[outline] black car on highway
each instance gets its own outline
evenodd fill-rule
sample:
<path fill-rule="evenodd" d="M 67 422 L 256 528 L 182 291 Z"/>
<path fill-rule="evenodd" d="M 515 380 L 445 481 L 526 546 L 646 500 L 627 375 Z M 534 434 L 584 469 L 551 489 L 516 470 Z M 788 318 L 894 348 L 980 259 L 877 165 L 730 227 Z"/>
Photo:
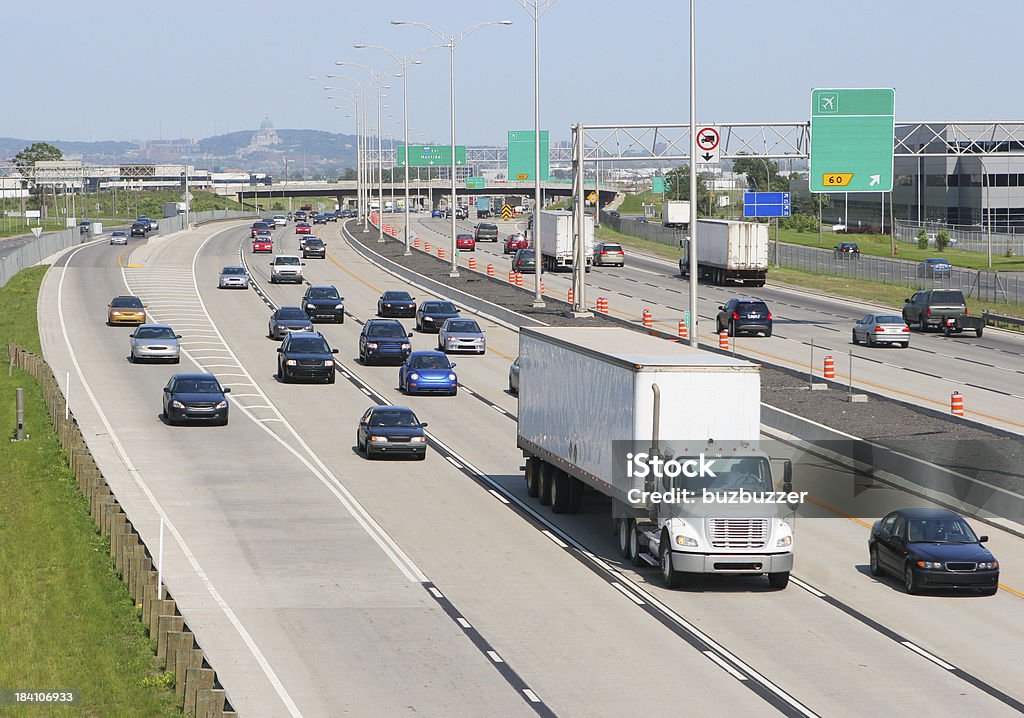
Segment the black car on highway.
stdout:
<path fill-rule="evenodd" d="M 528 273 L 532 274 L 536 272 L 536 261 L 535 254 L 533 249 L 517 249 L 512 260 L 512 271 L 519 273 Z"/>
<path fill-rule="evenodd" d="M 405 291 L 385 291 L 383 295 L 378 299 L 377 306 L 377 314 L 381 317 L 416 317 L 416 307 L 415 298 Z"/>
<path fill-rule="evenodd" d="M 424 430 L 427 426 L 427 422 L 420 422 L 412 410 L 406 407 L 396 406 L 375 406 L 367 410 L 361 418 L 357 430 L 357 450 L 365 452 L 366 459 L 373 459 L 384 454 L 396 454 L 413 456 L 416 460 L 424 460 L 426 453 L 427 444 Z"/>
<path fill-rule="evenodd" d="M 915 594 L 927 589 L 971 589 L 980 591 L 984 595 L 993 595 L 998 591 L 999 565 L 993 554 L 981 545 L 988 541 L 988 536 L 977 536 L 964 519 L 952 511 L 934 508 L 911 508 L 893 511 L 874 524 L 868 543 L 870 570 L 873 576 L 880 576 L 887 573 L 901 579 L 908 594 Z"/>
<path fill-rule="evenodd" d="M 333 355 L 339 351 L 331 348 L 321 333 L 297 332 L 286 336 L 281 346 L 277 347 L 278 357 L 278 378 L 284 383 L 302 379 L 323 381 L 327 383 L 335 383 L 335 363 Z"/>
<path fill-rule="evenodd" d="M 410 339 L 412 336 L 401 323 L 395 320 L 383 319 L 370 319 L 365 323 L 359 337 L 359 361 L 364 364 L 387 359 L 403 362 L 407 359 L 412 350 Z"/>
<path fill-rule="evenodd" d="M 339 323 L 344 323 L 344 299 L 334 285 L 312 285 L 307 288 L 300 305 L 305 309 L 306 314 L 311 321 L 327 321 Z"/>
<path fill-rule="evenodd" d="M 130 232 L 130 236 L 141 236 L 145 237 L 150 230 L 150 226 L 148 221 L 141 221 L 137 220 L 131 225 Z"/>
<path fill-rule="evenodd" d="M 437 300 L 431 300 L 422 302 L 416 312 L 416 330 L 423 332 L 430 331 L 437 332 L 447 319 L 461 316 L 458 309 L 451 301 Z"/>
<path fill-rule="evenodd" d="M 169 424 L 174 425 L 188 421 L 198 421 L 223 425 L 228 424 L 228 402 L 225 394 L 230 393 L 230 388 L 222 387 L 214 375 L 206 373 L 179 373 L 172 376 L 163 390 L 163 415 Z"/>
<path fill-rule="evenodd" d="M 719 305 L 719 311 L 716 320 L 716 333 L 727 331 L 729 336 L 735 336 L 739 333 L 763 333 L 767 338 L 772 335 L 773 316 L 764 300 L 753 298 L 733 298 L 723 305 Z"/>
<path fill-rule="evenodd" d="M 849 259 L 857 259 L 860 255 L 860 250 L 858 244 L 855 242 L 842 242 L 839 244 L 834 246 L 834 254 L 836 258 Z"/>

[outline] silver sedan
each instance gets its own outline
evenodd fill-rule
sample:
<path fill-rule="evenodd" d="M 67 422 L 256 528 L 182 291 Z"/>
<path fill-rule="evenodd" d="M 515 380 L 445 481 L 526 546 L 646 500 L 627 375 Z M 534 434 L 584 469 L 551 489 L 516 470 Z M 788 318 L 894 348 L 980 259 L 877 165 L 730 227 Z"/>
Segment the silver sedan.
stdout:
<path fill-rule="evenodd" d="M 128 245 L 128 237 L 127 233 L 121 230 L 111 232 L 109 243 L 112 245 Z"/>
<path fill-rule="evenodd" d="M 518 396 L 519 391 L 520 375 L 519 357 L 517 357 L 510 366 L 509 371 L 509 392 Z"/>
<path fill-rule="evenodd" d="M 461 351 L 467 351 L 482 354 L 486 352 L 486 341 L 483 331 L 475 319 L 452 318 L 445 321 L 438 333 L 438 350 L 446 352 Z"/>
<path fill-rule="evenodd" d="M 159 324 L 140 324 L 130 336 L 130 350 L 129 361 L 134 362 L 145 360 L 159 360 L 180 363 L 180 337 L 169 325 Z"/>
<path fill-rule="evenodd" d="M 910 332 L 909 328 L 902 317 L 898 315 L 878 314 L 870 314 L 857 321 L 852 330 L 852 340 L 854 344 L 866 343 L 869 347 L 881 344 L 899 344 L 904 348 L 909 347 Z"/>
<path fill-rule="evenodd" d="M 249 286 L 249 277 L 245 268 L 241 266 L 225 266 L 220 273 L 218 283 L 218 288 L 238 288 L 247 289 Z"/>

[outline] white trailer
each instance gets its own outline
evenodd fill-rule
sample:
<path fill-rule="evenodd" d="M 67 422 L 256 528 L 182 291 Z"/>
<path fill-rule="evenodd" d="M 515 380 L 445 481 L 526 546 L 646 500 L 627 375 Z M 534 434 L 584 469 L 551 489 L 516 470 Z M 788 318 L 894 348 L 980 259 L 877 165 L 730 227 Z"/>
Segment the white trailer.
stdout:
<path fill-rule="evenodd" d="M 662 205 L 662 226 L 680 228 L 690 225 L 690 205 L 689 201 L 674 200 L 665 200 Z"/>
<path fill-rule="evenodd" d="M 746 222 L 717 220 L 697 220 L 697 262 L 699 279 L 709 279 L 714 284 L 723 285 L 730 281 L 758 287 L 764 286 L 768 270 L 768 228 L 766 224 Z M 689 277 L 689 240 L 682 240 L 683 255 L 679 262 L 680 272 L 683 277 Z"/>
<path fill-rule="evenodd" d="M 772 587 L 785 588 L 793 562 L 793 531 L 784 516 L 792 511 L 791 463 L 784 461 L 781 481 L 775 482 L 770 458 L 756 447 L 760 436 L 760 365 L 619 328 L 520 328 L 518 445 L 526 457 L 527 493 L 560 514 L 580 511 L 584 492 L 590 488 L 611 498 L 613 518 L 623 556 L 637 565 L 659 565 L 667 586 L 676 587 L 688 573 L 767 574 Z"/>
<path fill-rule="evenodd" d="M 573 212 L 565 210 L 544 210 L 539 213 L 541 234 L 540 241 L 541 245 L 540 250 L 543 271 L 572 270 L 574 257 L 573 248 Z M 593 256 L 594 238 L 594 217 L 585 215 L 583 237 L 585 243 L 584 254 L 586 258 L 585 271 L 590 271 Z"/>

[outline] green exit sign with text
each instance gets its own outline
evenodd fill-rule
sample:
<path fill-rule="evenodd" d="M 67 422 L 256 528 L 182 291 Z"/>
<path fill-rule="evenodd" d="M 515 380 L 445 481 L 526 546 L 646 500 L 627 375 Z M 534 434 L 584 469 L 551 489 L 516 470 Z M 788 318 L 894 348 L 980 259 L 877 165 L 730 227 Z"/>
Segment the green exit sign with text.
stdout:
<path fill-rule="evenodd" d="M 893 164 L 895 91 L 891 88 L 869 89 L 813 89 L 811 95 L 810 190 L 814 192 L 891 192 L 893 185 Z"/>

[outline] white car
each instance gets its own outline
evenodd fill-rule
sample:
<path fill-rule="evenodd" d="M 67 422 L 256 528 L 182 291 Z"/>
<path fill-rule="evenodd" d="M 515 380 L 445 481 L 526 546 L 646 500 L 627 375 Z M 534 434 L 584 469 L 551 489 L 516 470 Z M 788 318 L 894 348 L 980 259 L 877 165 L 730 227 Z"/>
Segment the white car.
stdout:
<path fill-rule="evenodd" d="M 114 245 L 128 245 L 128 237 L 127 233 L 121 230 L 118 230 L 111 233 L 109 241 L 109 244 Z"/>
<path fill-rule="evenodd" d="M 304 264 L 298 256 L 292 255 L 277 255 L 270 264 L 271 271 L 270 278 L 271 283 L 286 282 L 303 283 L 303 268 Z"/>
<path fill-rule="evenodd" d="M 273 216 L 273 220 L 276 227 L 283 227 L 287 225 L 287 216 L 280 214 Z"/>

